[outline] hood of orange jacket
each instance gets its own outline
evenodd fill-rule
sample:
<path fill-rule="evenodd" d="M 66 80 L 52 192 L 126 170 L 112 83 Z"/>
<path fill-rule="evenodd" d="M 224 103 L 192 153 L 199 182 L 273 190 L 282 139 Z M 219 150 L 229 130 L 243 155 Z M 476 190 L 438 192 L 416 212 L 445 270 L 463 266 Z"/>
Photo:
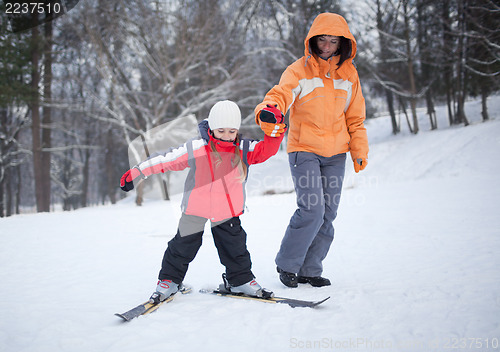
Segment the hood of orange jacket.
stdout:
<path fill-rule="evenodd" d="M 304 51 L 305 57 L 311 59 L 313 56 L 309 42 L 312 37 L 322 35 L 327 35 L 345 37 L 351 41 L 351 55 L 337 70 L 337 72 L 343 79 L 347 79 L 355 72 L 355 68 L 352 62 L 356 54 L 357 48 L 356 40 L 350 31 L 346 20 L 340 15 L 332 13 L 322 13 L 317 16 L 313 22 L 304 42 L 305 49 Z M 314 56 L 314 60 L 322 60 L 314 55 Z"/>

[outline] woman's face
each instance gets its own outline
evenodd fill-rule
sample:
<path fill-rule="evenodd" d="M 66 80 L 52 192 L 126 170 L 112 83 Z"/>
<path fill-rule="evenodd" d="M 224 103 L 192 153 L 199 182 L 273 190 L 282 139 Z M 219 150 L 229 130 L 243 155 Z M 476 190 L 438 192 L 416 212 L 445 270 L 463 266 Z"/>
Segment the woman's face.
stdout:
<path fill-rule="evenodd" d="M 340 37 L 336 36 L 325 35 L 317 36 L 317 42 L 318 54 L 322 59 L 326 60 L 331 57 L 335 53 L 336 53 L 339 48 L 340 44 Z"/>
<path fill-rule="evenodd" d="M 225 141 L 232 142 L 236 139 L 238 133 L 238 129 L 230 128 L 221 128 L 213 130 L 214 137 L 221 140 Z"/>

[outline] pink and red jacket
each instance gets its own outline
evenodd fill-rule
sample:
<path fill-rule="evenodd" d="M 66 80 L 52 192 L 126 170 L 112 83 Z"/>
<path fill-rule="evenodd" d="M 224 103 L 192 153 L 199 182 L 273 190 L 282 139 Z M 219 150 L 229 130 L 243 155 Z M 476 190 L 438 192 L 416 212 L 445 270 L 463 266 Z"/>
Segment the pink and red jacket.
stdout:
<path fill-rule="evenodd" d="M 244 211 L 245 199 L 245 187 L 246 179 L 242 176 L 241 167 L 235 166 L 235 148 L 239 149 L 241 159 L 247 166 L 264 162 L 277 152 L 284 136 L 276 137 L 265 136 L 263 141 L 246 139 L 242 139 L 237 147 L 233 142 L 227 142 L 215 139 L 208 131 L 208 125 L 205 120 L 200 125 L 201 137 L 190 140 L 178 147 L 161 154 L 153 155 L 136 166 L 145 176 L 156 174 L 167 171 L 179 171 L 188 168 L 190 169 L 184 185 L 184 193 L 181 208 L 185 214 L 203 217 L 215 222 L 241 215 Z M 211 151 L 210 140 L 214 142 L 217 153 Z"/>

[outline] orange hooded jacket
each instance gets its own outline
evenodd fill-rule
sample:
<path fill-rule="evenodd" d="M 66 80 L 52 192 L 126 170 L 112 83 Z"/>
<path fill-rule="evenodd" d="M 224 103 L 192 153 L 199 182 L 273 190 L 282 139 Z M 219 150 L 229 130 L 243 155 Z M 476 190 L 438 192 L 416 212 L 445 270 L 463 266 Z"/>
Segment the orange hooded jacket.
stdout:
<path fill-rule="evenodd" d="M 268 104 L 276 105 L 285 114 L 290 108 L 290 125 L 288 139 L 287 152 L 305 151 L 328 157 L 350 151 L 352 159 L 363 158 L 367 159 L 369 149 L 366 131 L 363 123 L 365 119 L 365 103 L 362 93 L 357 71 L 352 62 L 356 52 L 356 42 L 348 27 L 347 23 L 342 16 L 331 13 L 323 13 L 316 17 L 305 40 L 305 55 L 287 67 L 282 75 L 278 85 L 274 86 L 266 95 L 262 103 L 257 106 L 255 110 L 257 124 L 260 111 Z M 323 60 L 311 52 L 308 40 L 317 35 L 343 36 L 351 41 L 351 56 L 337 69 L 339 56 L 334 56 L 327 60 Z"/>

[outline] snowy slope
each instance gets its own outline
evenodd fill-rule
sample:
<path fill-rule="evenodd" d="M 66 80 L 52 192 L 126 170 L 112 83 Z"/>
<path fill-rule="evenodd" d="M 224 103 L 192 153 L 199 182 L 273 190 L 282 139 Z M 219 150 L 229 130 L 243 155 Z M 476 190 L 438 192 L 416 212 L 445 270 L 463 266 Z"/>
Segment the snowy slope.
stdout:
<path fill-rule="evenodd" d="M 318 289 L 302 285 L 296 290 L 282 286 L 275 272 L 274 257 L 295 204 L 285 153 L 279 154 L 264 164 L 252 166 L 247 212 L 242 217 L 253 262 L 253 269 L 260 283 L 279 295 L 307 299 L 332 298 L 316 310 L 227 299 L 199 294 L 198 289 L 218 285 L 222 269 L 209 234 L 185 280 L 196 289 L 192 294 L 181 296 L 151 315 L 123 325 L 113 314 L 127 309 L 147 299 L 155 286 L 157 274 L 166 243 L 175 233 L 179 214 L 179 199 L 169 202 L 153 200 L 138 208 L 129 197 L 117 205 L 46 214 L 21 215 L 0 220 L 0 352 L 98 351 L 329 351 L 389 350 L 394 351 L 498 351 L 500 342 L 500 221 L 498 214 L 500 159 L 500 100 L 497 96 L 490 104 L 491 122 L 480 123 L 478 102 L 467 104 L 472 126 L 448 128 L 441 112 L 439 131 L 426 131 L 425 119 L 422 115 L 422 132 L 416 136 L 404 132 L 399 136 L 391 137 L 389 121 L 384 116 L 367 123 L 371 147 L 369 165 L 362 173 L 354 174 L 350 162 L 336 228 L 336 240 L 325 262 L 325 276 L 332 278 L 333 286 Z M 281 194 L 261 195 L 269 189 Z"/>

